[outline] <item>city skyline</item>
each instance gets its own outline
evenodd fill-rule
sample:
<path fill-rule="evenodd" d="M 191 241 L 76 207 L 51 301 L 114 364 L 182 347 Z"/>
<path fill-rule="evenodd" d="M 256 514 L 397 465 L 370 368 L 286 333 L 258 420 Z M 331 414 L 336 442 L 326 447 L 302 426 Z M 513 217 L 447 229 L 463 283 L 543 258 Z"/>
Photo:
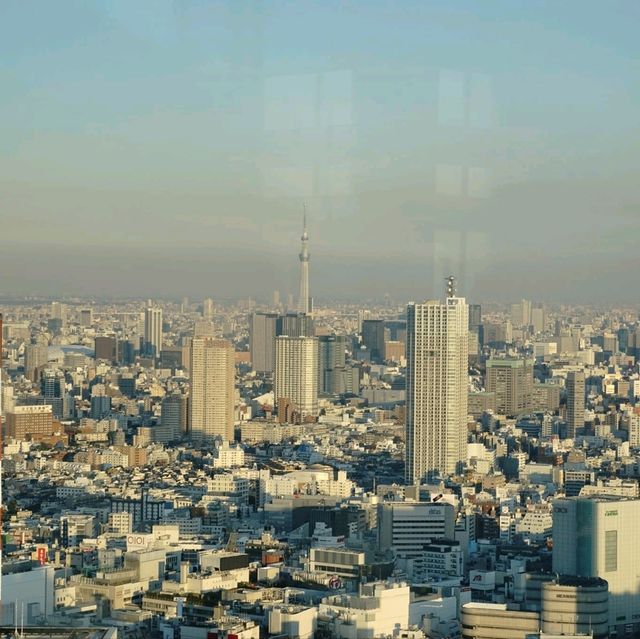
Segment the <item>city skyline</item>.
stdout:
<path fill-rule="evenodd" d="M 2 637 L 76 639 L 640 639 L 640 404 L 640 82 L 640 3 L 635 0 L 55 0 L 1 0 L 0 5 L 0 628 Z"/>

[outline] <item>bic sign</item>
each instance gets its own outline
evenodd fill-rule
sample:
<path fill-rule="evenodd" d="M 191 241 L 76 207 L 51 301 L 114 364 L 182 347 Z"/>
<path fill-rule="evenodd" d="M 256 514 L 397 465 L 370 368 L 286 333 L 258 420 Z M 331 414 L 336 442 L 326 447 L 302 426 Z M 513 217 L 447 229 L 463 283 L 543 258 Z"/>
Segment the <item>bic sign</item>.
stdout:
<path fill-rule="evenodd" d="M 611 516 L 616 516 L 618 515 L 618 511 L 616 510 L 612 510 L 614 511 L 606 511 L 605 514 L 606 517 Z"/>

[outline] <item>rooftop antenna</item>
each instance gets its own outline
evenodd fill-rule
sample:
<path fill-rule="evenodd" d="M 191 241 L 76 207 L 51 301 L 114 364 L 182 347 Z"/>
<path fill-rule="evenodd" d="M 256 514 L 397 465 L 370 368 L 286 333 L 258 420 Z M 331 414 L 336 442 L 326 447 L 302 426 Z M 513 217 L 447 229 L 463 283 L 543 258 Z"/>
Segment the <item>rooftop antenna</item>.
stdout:
<path fill-rule="evenodd" d="M 451 298 L 455 297 L 456 293 L 456 280 L 455 276 L 451 275 L 446 278 L 446 290 L 447 298 Z"/>

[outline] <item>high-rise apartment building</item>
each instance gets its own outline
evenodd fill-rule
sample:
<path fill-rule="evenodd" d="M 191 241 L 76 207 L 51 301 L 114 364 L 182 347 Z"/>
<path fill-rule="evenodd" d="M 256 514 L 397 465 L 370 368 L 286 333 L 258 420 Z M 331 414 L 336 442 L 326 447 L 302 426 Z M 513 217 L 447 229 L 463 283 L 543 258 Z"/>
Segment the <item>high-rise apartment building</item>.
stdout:
<path fill-rule="evenodd" d="M 214 304 L 213 299 L 209 298 L 203 299 L 203 308 L 202 315 L 205 320 L 212 321 L 214 314 Z"/>
<path fill-rule="evenodd" d="M 496 411 L 500 414 L 510 416 L 516 416 L 530 411 L 532 406 L 533 386 L 533 372 L 534 360 L 525 358 L 503 358 L 501 359 L 489 359 L 486 364 L 486 391 L 495 395 Z"/>
<path fill-rule="evenodd" d="M 194 327 L 194 337 L 215 337 L 215 328 L 212 322 L 206 319 L 202 319 L 195 322 Z"/>
<path fill-rule="evenodd" d="M 59 302 L 55 301 L 51 303 L 51 319 L 59 320 L 61 325 L 64 325 L 66 318 L 66 306 Z"/>
<path fill-rule="evenodd" d="M 428 476 L 438 474 L 451 474 L 459 471 L 466 459 L 468 396 L 468 307 L 464 298 L 456 297 L 451 278 L 445 302 L 437 300 L 409 304 L 407 311 L 407 391 L 406 414 L 406 478 L 408 483 L 420 483 Z"/>
<path fill-rule="evenodd" d="M 143 350 L 145 355 L 152 358 L 159 357 L 162 346 L 162 309 L 151 307 L 145 309 L 144 322 L 144 337 Z"/>
<path fill-rule="evenodd" d="M 333 394 L 339 386 L 334 376 L 343 374 L 346 359 L 345 355 L 346 343 L 346 337 L 335 335 L 328 335 L 318 337 L 318 391 L 322 394 Z"/>
<path fill-rule="evenodd" d="M 80 317 L 79 315 L 80 322 L 81 327 L 88 327 L 92 326 L 93 322 L 93 309 L 91 308 L 80 309 Z"/>
<path fill-rule="evenodd" d="M 385 324 L 384 320 L 378 319 L 365 319 L 362 323 L 362 339 L 363 345 L 368 349 L 370 361 L 376 363 L 380 363 L 384 360 L 385 350 Z"/>
<path fill-rule="evenodd" d="M 217 437 L 227 440 L 234 440 L 235 380 L 235 354 L 232 345 L 227 341 L 209 337 L 194 337 L 192 341 L 190 370 L 191 378 L 190 405 L 190 430 L 192 438 L 201 441 L 210 441 Z"/>
<path fill-rule="evenodd" d="M 567 427 L 567 437 L 574 438 L 578 430 L 584 427 L 585 419 L 585 375 L 583 371 L 572 371 L 568 373 L 566 381 L 567 399 L 566 417 Z"/>
<path fill-rule="evenodd" d="M 275 365 L 275 350 L 276 328 L 278 317 L 277 313 L 253 313 L 249 319 L 249 344 L 251 360 L 253 369 L 257 372 L 264 373 L 273 373 Z"/>
<path fill-rule="evenodd" d="M 302 337 L 300 336 L 313 337 L 315 330 L 313 318 L 309 315 L 298 313 L 287 313 L 278 317 L 276 323 L 276 336 Z"/>
<path fill-rule="evenodd" d="M 640 556 L 636 535 L 640 522 L 640 499 L 617 499 L 609 497 L 570 497 L 557 499 L 553 503 L 553 571 L 561 575 L 573 575 L 581 577 L 599 577 L 607 581 L 609 586 L 609 633 L 617 632 L 616 636 L 635 636 L 640 629 L 640 619 L 637 615 L 640 610 Z"/>
<path fill-rule="evenodd" d="M 187 430 L 188 406 L 188 400 L 187 396 L 179 392 L 175 392 L 167 395 L 163 398 L 161 406 L 161 415 L 160 422 L 154 430 L 154 441 L 165 444 L 176 440 L 183 436 Z"/>
<path fill-rule="evenodd" d="M 48 346 L 41 344 L 29 344 L 25 347 L 24 360 L 24 373 L 26 378 L 32 381 L 37 381 L 48 362 Z"/>
<path fill-rule="evenodd" d="M 274 389 L 274 396 L 277 403 L 288 401 L 292 403 L 296 412 L 303 418 L 310 416 L 316 417 L 318 409 L 318 338 L 303 336 L 299 337 L 279 336 L 276 340 L 276 351 Z"/>

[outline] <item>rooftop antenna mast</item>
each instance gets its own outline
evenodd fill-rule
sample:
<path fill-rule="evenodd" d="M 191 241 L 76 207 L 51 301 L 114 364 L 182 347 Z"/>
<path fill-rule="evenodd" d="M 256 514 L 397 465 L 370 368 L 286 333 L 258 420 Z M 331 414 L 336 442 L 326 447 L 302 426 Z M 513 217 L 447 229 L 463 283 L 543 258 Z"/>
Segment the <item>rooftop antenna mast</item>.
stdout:
<path fill-rule="evenodd" d="M 455 276 L 451 275 L 446 278 L 446 292 L 447 298 L 451 298 L 455 297 L 457 291 L 456 286 L 456 280 Z"/>

